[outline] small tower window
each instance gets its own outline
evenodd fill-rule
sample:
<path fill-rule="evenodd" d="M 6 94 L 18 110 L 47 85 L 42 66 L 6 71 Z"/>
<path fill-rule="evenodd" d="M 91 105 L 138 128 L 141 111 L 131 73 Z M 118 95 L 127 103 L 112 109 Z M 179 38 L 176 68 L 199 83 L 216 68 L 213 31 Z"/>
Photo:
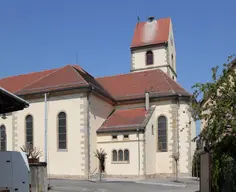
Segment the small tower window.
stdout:
<path fill-rule="evenodd" d="M 146 65 L 152 65 L 153 63 L 153 59 L 154 61 L 153 56 L 153 52 L 151 51 L 147 51 L 146 56 Z"/>

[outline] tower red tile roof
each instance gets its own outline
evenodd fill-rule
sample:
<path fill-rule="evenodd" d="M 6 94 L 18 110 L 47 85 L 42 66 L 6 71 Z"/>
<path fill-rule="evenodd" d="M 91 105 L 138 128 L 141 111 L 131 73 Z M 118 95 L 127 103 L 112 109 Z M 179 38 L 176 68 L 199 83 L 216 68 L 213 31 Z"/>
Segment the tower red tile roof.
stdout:
<path fill-rule="evenodd" d="M 158 44 L 163 43 L 168 41 L 170 26 L 171 19 L 169 18 L 163 18 L 161 19 L 152 21 L 153 25 L 150 27 L 151 26 L 147 26 L 151 23 L 149 21 L 145 22 L 141 22 L 137 23 L 135 29 L 133 39 L 131 44 L 131 48 L 148 45 L 154 44 Z M 149 34 L 152 33 L 154 34 Z M 151 40 L 150 38 L 151 36 Z"/>

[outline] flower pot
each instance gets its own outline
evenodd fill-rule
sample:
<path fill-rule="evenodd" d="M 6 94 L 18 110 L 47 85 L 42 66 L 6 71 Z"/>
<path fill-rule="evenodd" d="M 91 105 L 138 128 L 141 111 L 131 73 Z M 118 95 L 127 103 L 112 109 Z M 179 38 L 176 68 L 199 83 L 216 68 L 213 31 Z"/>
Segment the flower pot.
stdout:
<path fill-rule="evenodd" d="M 39 158 L 28 158 L 28 162 L 29 164 L 32 163 L 38 163 L 39 162 Z"/>

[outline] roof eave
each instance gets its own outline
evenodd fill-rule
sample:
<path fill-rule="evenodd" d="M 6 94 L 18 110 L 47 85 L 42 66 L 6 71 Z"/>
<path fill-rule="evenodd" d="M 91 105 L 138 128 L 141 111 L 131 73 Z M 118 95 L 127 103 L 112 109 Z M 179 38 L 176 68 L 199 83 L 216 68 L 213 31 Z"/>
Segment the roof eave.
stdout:
<path fill-rule="evenodd" d="M 162 42 L 147 44 L 133 45 L 131 45 L 130 50 L 132 51 L 145 48 L 150 48 L 158 46 L 167 46 L 168 45 L 168 41 L 164 41 Z"/>
<path fill-rule="evenodd" d="M 31 92 L 24 92 L 26 93 L 22 92 L 17 92 L 15 93 L 19 96 L 33 95 L 40 94 L 50 93 L 53 93 L 61 91 L 67 91 L 77 89 L 82 90 L 80 89 L 84 89 L 88 90 L 87 89 L 91 90 L 91 86 L 90 85 L 87 85 L 83 86 L 79 86 L 78 88 L 78 86 L 66 88 L 57 89 L 53 90 L 43 90 Z"/>
<path fill-rule="evenodd" d="M 101 133 L 118 133 L 122 131 L 123 132 L 135 132 L 140 131 L 138 132 L 143 132 L 145 131 L 143 127 L 142 126 L 142 125 L 138 126 L 136 127 L 138 128 L 123 129 L 119 128 L 121 129 L 116 128 L 118 129 L 107 129 L 109 130 L 103 129 L 99 129 L 96 131 L 98 134 Z"/>
<path fill-rule="evenodd" d="M 166 93 L 162 95 L 156 96 L 157 95 L 152 95 L 152 93 L 150 93 L 150 99 L 154 99 L 152 100 L 158 99 L 171 97 L 175 97 L 177 96 L 181 98 L 190 98 L 191 96 L 190 94 L 186 93 L 180 93 L 176 92 L 174 93 Z M 143 96 L 142 97 L 138 97 L 128 98 L 121 99 L 115 98 L 115 101 L 118 102 L 124 102 L 135 101 L 139 100 L 142 101 L 146 98 Z"/>

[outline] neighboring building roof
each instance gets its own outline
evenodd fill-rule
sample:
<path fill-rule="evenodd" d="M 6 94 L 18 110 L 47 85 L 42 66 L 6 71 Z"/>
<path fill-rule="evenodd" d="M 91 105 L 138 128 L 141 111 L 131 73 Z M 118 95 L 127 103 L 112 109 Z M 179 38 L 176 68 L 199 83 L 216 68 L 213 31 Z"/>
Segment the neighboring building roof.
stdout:
<path fill-rule="evenodd" d="M 190 94 L 186 91 L 177 83 L 173 80 L 165 73 L 162 70 L 159 69 L 155 70 L 151 70 L 126 74 L 113 76 L 99 78 L 95 79 L 111 94 L 114 99 L 118 101 L 134 99 L 141 99 L 145 97 L 145 92 L 149 92 L 151 97 L 167 96 L 176 95 L 190 96 Z"/>
<path fill-rule="evenodd" d="M 113 112 L 105 121 L 102 125 L 97 131 L 97 133 L 113 132 L 122 131 L 135 131 L 138 129 L 142 131 L 146 126 L 155 108 L 156 107 L 152 107 L 149 111 L 146 111 L 145 108 L 122 109 L 118 109 L 114 111 Z"/>
<path fill-rule="evenodd" d="M 112 76 L 99 78 L 95 78 L 88 73 L 79 66 L 77 65 L 68 65 L 61 68 L 54 69 L 41 72 L 33 73 L 0 79 L 0 86 L 11 92 L 20 96 L 29 94 L 38 93 L 43 93 L 53 91 L 63 90 L 67 89 L 76 88 L 89 87 L 97 91 L 110 99 L 120 101 L 136 99 L 143 99 L 146 91 L 150 93 L 150 98 L 155 97 L 175 95 L 180 94 L 185 96 L 189 96 L 191 95 L 187 92 L 173 80 L 169 76 L 159 69 L 125 74 L 121 75 Z"/>
<path fill-rule="evenodd" d="M 131 48 L 133 48 L 148 45 L 164 43 L 168 41 L 169 33 L 170 29 L 170 25 L 171 19 L 169 18 L 163 18 L 161 19 L 152 21 L 152 22 L 146 21 L 148 22 L 141 22 L 137 23 L 135 29 L 133 39 L 131 44 Z"/>
<path fill-rule="evenodd" d="M 0 114 L 8 113 L 16 111 L 22 110 L 30 105 L 29 104 L 29 103 L 17 96 L 0 87 L 0 93 L 1 103 L 2 101 L 0 108 Z"/>

